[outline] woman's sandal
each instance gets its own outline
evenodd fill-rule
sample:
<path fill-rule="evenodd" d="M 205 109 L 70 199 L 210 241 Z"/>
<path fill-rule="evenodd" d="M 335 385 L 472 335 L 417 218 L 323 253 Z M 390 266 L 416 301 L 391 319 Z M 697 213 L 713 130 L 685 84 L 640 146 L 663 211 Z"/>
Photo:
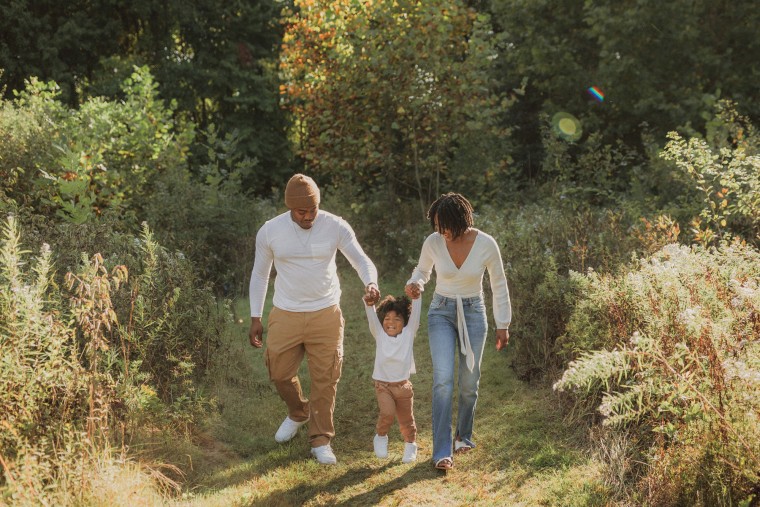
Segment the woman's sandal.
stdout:
<path fill-rule="evenodd" d="M 462 453 L 470 451 L 474 447 L 472 446 L 466 442 L 460 440 L 456 440 L 454 444 L 454 452 L 457 453 Z"/>
<path fill-rule="evenodd" d="M 453 461 L 451 457 L 445 457 L 436 461 L 435 466 L 436 469 L 445 470 L 449 470 L 453 468 Z"/>

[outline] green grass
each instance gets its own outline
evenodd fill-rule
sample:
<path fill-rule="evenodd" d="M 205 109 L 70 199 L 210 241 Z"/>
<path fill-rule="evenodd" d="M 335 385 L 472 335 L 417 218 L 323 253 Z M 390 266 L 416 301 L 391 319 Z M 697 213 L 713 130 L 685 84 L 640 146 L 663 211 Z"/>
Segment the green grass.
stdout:
<path fill-rule="evenodd" d="M 247 301 L 240 301 L 236 309 L 242 321 L 238 333 L 227 341 L 218 356 L 209 387 L 218 404 L 218 413 L 210 420 L 206 434 L 198 438 L 191 449 L 177 449 L 173 462 L 182 462 L 181 453 L 187 461 L 183 495 L 166 503 L 186 506 L 401 505 L 556 505 L 579 506 L 606 505 L 610 494 L 603 485 L 600 465 L 589 456 L 584 429 L 568 425 L 558 412 L 556 399 L 548 387 L 536 387 L 518 381 L 509 366 L 509 353 L 495 351 L 492 336 L 483 361 L 480 397 L 476 413 L 474 438 L 478 448 L 455 459 L 455 468 L 447 474 L 433 469 L 431 462 L 431 369 L 426 330 L 425 316 L 414 347 L 418 373 L 412 378 L 415 388 L 415 415 L 418 427 L 418 463 L 405 465 L 400 462 L 404 444 L 396 426 L 390 433 L 390 458 L 382 460 L 375 459 L 371 446 L 377 412 L 371 377 L 375 350 L 361 305 L 361 286 L 350 268 L 344 271 L 342 307 L 346 321 L 344 370 L 338 389 L 335 416 L 336 437 L 332 443 L 339 461 L 338 466 L 321 466 L 311 458 L 304 428 L 290 443 L 279 445 L 272 437 L 287 412 L 267 378 L 262 352 L 247 345 L 248 314 Z M 401 286 L 380 286 L 384 293 L 401 293 Z M 302 375 L 303 387 L 308 394 L 308 375 Z"/>

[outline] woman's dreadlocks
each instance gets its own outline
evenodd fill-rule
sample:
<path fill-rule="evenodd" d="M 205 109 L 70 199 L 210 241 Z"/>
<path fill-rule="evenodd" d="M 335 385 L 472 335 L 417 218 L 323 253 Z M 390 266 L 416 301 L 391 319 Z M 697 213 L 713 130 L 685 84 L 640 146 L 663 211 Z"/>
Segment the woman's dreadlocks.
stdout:
<path fill-rule="evenodd" d="M 438 231 L 445 230 L 450 231 L 453 237 L 457 238 L 466 232 L 468 228 L 473 226 L 473 208 L 469 201 L 463 196 L 457 193 L 446 193 L 433 202 L 428 211 L 427 216 L 432 227 L 436 230 L 436 217 L 438 224 Z"/>

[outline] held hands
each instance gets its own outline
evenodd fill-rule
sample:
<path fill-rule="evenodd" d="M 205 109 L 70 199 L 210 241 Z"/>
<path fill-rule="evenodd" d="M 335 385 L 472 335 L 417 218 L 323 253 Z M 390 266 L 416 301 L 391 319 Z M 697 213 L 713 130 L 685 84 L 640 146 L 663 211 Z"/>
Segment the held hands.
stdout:
<path fill-rule="evenodd" d="M 418 299 L 421 294 L 421 288 L 420 284 L 416 283 L 410 283 L 405 286 L 405 293 L 409 298 L 414 299 Z"/>
<path fill-rule="evenodd" d="M 379 301 L 380 297 L 380 292 L 375 283 L 369 283 L 365 288 L 365 293 L 363 299 L 367 306 L 373 306 Z"/>
<path fill-rule="evenodd" d="M 251 326 L 249 332 L 249 339 L 251 346 L 257 348 L 261 348 L 263 344 L 262 337 L 263 339 L 263 326 L 260 317 L 251 317 Z"/>
<path fill-rule="evenodd" d="M 496 329 L 496 349 L 499 350 L 505 349 L 508 344 L 509 340 L 509 333 L 508 329 Z"/>

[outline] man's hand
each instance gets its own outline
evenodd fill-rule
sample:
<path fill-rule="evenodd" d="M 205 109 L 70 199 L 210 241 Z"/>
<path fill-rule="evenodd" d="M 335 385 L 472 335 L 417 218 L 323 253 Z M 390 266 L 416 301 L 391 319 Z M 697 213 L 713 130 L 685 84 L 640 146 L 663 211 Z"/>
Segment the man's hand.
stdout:
<path fill-rule="evenodd" d="M 368 307 L 376 304 L 380 298 L 380 294 L 379 290 L 377 286 L 374 282 L 370 282 L 365 288 L 365 293 L 363 298 Z"/>
<path fill-rule="evenodd" d="M 249 337 L 250 343 L 253 347 L 257 348 L 261 348 L 263 344 L 262 337 L 263 339 L 263 326 L 260 317 L 251 317 L 251 326 L 249 332 Z"/>
<path fill-rule="evenodd" d="M 496 350 L 500 350 L 504 348 L 508 345 L 509 339 L 509 333 L 508 329 L 496 329 Z"/>
<path fill-rule="evenodd" d="M 417 283 L 410 283 L 405 286 L 405 293 L 409 298 L 414 299 L 418 299 L 421 294 L 421 286 Z"/>

